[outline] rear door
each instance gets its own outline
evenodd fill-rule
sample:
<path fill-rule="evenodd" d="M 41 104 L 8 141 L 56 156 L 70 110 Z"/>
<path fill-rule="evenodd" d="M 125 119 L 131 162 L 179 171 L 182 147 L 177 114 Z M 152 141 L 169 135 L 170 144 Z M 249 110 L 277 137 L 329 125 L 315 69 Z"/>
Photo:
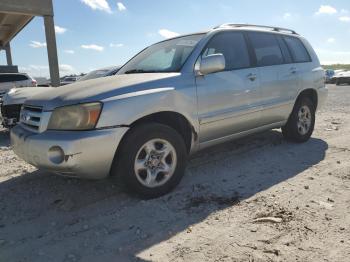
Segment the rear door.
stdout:
<path fill-rule="evenodd" d="M 224 32 L 220 32 L 214 35 L 202 52 L 202 57 L 213 54 L 223 54 L 226 62 L 226 67 L 224 71 L 196 77 L 198 104 L 198 110 L 200 125 L 200 143 L 222 138 L 226 136 L 256 127 L 260 117 L 260 110 L 259 106 L 260 92 L 259 82 L 257 69 L 251 67 L 251 60 L 245 36 L 243 32 L 237 32 L 228 31 Z"/>
<path fill-rule="evenodd" d="M 309 87 L 309 88 L 314 87 L 314 76 L 312 72 L 315 70 L 314 66 L 310 55 L 302 42 L 299 38 L 291 36 L 283 36 L 283 38 L 290 51 L 294 62 L 294 66 L 298 80 L 298 87 L 294 93 L 294 97 L 296 97 L 300 91 L 304 88 Z"/>
<path fill-rule="evenodd" d="M 291 59 L 291 55 L 284 41 L 278 34 L 261 32 L 249 32 L 248 34 L 250 42 L 256 58 L 256 63 L 259 70 L 260 83 L 262 95 L 261 97 L 263 105 L 263 109 L 261 117 L 261 121 L 262 125 L 268 125 L 286 120 L 289 116 L 291 105 L 298 83 L 297 70 Z"/>

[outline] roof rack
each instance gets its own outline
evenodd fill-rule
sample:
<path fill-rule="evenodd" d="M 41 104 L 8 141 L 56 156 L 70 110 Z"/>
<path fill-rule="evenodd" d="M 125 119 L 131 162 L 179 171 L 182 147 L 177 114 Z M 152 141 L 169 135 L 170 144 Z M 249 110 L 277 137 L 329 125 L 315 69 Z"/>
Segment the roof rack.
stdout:
<path fill-rule="evenodd" d="M 289 33 L 298 35 L 295 31 L 290 29 L 278 27 L 266 26 L 262 25 L 246 24 L 239 24 L 231 23 L 227 23 L 215 27 L 212 29 L 215 29 L 227 27 L 237 27 L 235 28 L 242 27 L 251 27 L 260 28 L 271 29 L 272 31 L 281 32 L 289 32 Z"/>

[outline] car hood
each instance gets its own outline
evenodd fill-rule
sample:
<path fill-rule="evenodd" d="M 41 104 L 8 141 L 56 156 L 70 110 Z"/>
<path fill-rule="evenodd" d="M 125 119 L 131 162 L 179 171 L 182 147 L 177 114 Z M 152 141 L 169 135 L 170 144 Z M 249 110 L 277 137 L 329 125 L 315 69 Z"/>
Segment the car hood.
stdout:
<path fill-rule="evenodd" d="M 135 92 L 167 87 L 171 87 L 174 81 L 182 75 L 179 73 L 149 73 L 145 74 L 126 74 L 89 80 L 81 82 L 76 82 L 72 84 L 64 86 L 42 93 L 36 95 L 27 100 L 26 104 L 37 106 L 42 106 L 45 111 L 49 111 L 61 106 L 90 102 L 102 101 L 105 99 L 121 95 Z"/>
<path fill-rule="evenodd" d="M 18 104 L 22 104 L 28 99 L 38 94 L 51 90 L 56 88 L 48 87 L 26 87 L 24 88 L 15 88 L 5 95 L 3 99 L 3 104 L 6 105 Z"/>

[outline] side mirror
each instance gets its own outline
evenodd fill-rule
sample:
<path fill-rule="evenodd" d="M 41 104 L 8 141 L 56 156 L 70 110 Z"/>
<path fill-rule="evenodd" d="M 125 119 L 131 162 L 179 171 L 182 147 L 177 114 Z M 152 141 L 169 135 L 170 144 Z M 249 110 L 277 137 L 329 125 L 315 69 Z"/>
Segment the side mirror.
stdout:
<path fill-rule="evenodd" d="M 212 73 L 223 71 L 225 70 L 225 58 L 223 54 L 214 54 L 202 58 L 201 61 L 200 66 L 200 70 L 199 70 L 202 75 L 206 75 Z"/>

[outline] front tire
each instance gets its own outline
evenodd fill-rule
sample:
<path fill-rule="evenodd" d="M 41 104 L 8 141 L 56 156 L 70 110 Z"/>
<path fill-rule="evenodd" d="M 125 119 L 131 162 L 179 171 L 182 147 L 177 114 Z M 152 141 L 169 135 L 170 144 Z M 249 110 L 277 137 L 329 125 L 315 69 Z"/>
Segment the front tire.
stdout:
<path fill-rule="evenodd" d="M 316 112 L 315 106 L 309 98 L 305 97 L 300 97 L 297 101 L 290 116 L 286 125 L 282 129 L 282 134 L 287 140 L 295 142 L 300 143 L 308 141 L 312 134 L 314 129 L 315 121 L 315 110 Z"/>
<path fill-rule="evenodd" d="M 143 198 L 147 199 L 159 197 L 169 192 L 177 186 L 181 180 L 185 170 L 187 159 L 187 150 L 183 138 L 173 129 L 165 125 L 154 123 L 150 123 L 134 127 L 127 135 L 123 141 L 115 163 L 116 167 L 111 169 L 118 174 L 123 183 L 130 192 L 135 193 Z"/>

